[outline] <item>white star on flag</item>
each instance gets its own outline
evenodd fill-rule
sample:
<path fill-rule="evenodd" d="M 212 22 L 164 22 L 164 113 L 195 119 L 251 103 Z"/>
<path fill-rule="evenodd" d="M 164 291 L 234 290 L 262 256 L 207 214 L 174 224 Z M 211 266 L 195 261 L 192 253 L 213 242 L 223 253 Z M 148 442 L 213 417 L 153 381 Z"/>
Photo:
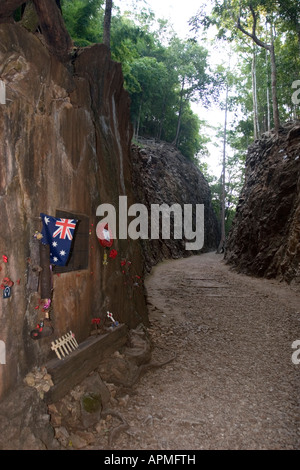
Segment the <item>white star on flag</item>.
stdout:
<path fill-rule="evenodd" d="M 50 263 L 60 266 L 64 266 L 67 264 L 76 227 L 78 221 L 74 219 L 56 218 L 43 213 L 39 215 L 43 221 L 43 228 L 42 232 L 43 238 L 43 244 L 49 244 L 51 253 L 50 256 Z"/>

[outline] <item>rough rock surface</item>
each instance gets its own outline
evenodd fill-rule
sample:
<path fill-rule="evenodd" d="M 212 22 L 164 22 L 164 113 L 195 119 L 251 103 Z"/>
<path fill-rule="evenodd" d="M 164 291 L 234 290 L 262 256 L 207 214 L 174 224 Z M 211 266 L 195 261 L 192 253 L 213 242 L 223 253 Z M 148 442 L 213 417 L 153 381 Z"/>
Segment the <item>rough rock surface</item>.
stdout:
<path fill-rule="evenodd" d="M 300 279 L 300 121 L 290 122 L 281 128 L 278 138 L 271 134 L 265 134 L 249 148 L 246 164 L 245 182 L 241 194 L 232 230 L 228 238 L 225 259 L 241 272 L 261 277 L 276 278 L 289 282 L 299 283 Z"/>
<path fill-rule="evenodd" d="M 5 399 L 0 403 L 0 450 L 54 450 L 60 447 L 58 442 L 55 438 L 54 428 L 50 422 L 50 416 L 46 405 L 41 398 L 37 390 L 33 387 L 29 387 L 25 385 L 20 386 Z"/>
<path fill-rule="evenodd" d="M 131 131 L 129 116 L 129 97 L 124 89 L 121 65 L 112 61 L 108 48 L 100 44 L 74 51 L 73 61 L 64 65 L 51 54 L 37 35 L 16 24 L 0 24 L 0 76 L 6 87 L 6 104 L 0 105 L 0 215 L 1 219 L 0 248 L 1 285 L 3 277 L 9 277 L 14 283 L 11 297 L 0 302 L 0 339 L 6 346 L 6 364 L 0 364 L 0 398 L 16 386 L 33 366 L 43 365 L 54 353 L 50 348 L 51 342 L 71 330 L 79 343 L 90 335 L 92 317 L 100 317 L 103 325 L 108 310 L 114 313 L 116 320 L 125 323 L 130 327 L 148 319 L 143 286 L 132 293 L 124 283 L 120 262 L 122 258 L 129 259 L 138 275 L 143 272 L 143 260 L 138 242 L 117 239 L 112 246 L 119 253 L 115 259 L 110 259 L 107 267 L 102 264 L 104 251 L 96 237 L 96 225 L 100 219 L 96 215 L 96 208 L 103 203 L 118 204 L 119 195 L 127 194 L 129 205 L 133 202 L 130 153 Z M 43 317 L 40 289 L 39 243 L 34 237 L 36 231 L 42 231 L 40 212 L 55 216 L 58 209 L 87 218 L 86 268 L 57 275 L 54 269 L 51 311 L 50 317 L 54 331 L 53 335 L 37 341 L 31 339 L 30 332 Z M 1 259 L 4 254 L 7 258 L 7 264 Z"/>
<path fill-rule="evenodd" d="M 204 243 L 201 250 L 186 250 L 186 241 L 184 227 L 182 239 L 175 239 L 171 231 L 171 239 L 147 240 L 142 240 L 146 268 L 150 271 L 151 267 L 164 259 L 185 257 L 196 253 L 214 250 L 218 247 L 220 232 L 219 225 L 212 207 L 210 190 L 208 184 L 203 175 L 193 162 L 184 157 L 173 145 L 153 139 L 140 139 L 140 146 L 133 146 L 132 150 L 133 172 L 133 185 L 137 201 L 145 205 L 151 214 L 151 204 L 168 205 L 178 204 L 182 207 L 183 221 L 184 219 L 184 205 L 192 205 L 194 209 L 197 204 L 204 204 Z M 194 218 L 194 229 L 196 228 L 196 219 Z"/>

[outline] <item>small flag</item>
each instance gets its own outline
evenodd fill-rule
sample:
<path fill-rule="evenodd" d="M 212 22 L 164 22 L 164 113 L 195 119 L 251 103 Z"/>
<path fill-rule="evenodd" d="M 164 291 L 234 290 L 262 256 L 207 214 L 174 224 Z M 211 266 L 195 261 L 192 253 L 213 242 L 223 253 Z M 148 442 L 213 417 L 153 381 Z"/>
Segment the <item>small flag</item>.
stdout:
<path fill-rule="evenodd" d="M 41 213 L 40 216 L 43 223 L 42 236 L 43 234 L 42 243 L 45 244 L 49 244 L 50 248 L 50 263 L 54 265 L 65 266 L 68 260 L 72 244 L 74 232 L 78 221 L 74 219 L 55 218 L 51 216 Z"/>

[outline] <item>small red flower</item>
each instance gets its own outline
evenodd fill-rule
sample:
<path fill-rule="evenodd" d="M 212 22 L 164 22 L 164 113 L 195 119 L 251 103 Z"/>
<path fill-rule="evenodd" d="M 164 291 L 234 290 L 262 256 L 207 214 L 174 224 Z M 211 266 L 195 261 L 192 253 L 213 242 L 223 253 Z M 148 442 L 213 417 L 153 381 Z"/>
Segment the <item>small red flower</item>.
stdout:
<path fill-rule="evenodd" d="M 100 318 L 93 318 L 92 320 L 92 324 L 96 324 L 96 325 L 100 324 Z"/>
<path fill-rule="evenodd" d="M 4 262 L 7 263 L 8 261 L 8 260 L 7 256 L 3 255 L 2 257 Z"/>
<path fill-rule="evenodd" d="M 126 260 L 122 260 L 121 262 L 121 266 L 125 266 L 126 264 Z"/>
<path fill-rule="evenodd" d="M 10 287 L 12 287 L 14 284 L 14 282 L 10 279 L 7 277 L 5 277 L 2 282 L 3 282 L 4 285 Z"/>
<path fill-rule="evenodd" d="M 116 258 L 117 254 L 117 251 L 114 249 L 112 249 L 109 254 L 109 257 L 113 259 Z"/>

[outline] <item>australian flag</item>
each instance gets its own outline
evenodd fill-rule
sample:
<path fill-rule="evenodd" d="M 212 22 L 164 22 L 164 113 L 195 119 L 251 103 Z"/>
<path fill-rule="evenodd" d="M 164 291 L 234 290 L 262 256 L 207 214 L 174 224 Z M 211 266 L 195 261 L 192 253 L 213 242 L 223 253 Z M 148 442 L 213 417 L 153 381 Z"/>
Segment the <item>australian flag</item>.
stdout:
<path fill-rule="evenodd" d="M 40 216 L 43 223 L 42 236 L 43 234 L 42 243 L 45 244 L 49 244 L 50 248 L 50 264 L 61 266 L 65 266 L 68 260 L 73 239 L 74 232 L 78 221 L 74 219 L 55 218 L 51 216 L 41 213 Z"/>

